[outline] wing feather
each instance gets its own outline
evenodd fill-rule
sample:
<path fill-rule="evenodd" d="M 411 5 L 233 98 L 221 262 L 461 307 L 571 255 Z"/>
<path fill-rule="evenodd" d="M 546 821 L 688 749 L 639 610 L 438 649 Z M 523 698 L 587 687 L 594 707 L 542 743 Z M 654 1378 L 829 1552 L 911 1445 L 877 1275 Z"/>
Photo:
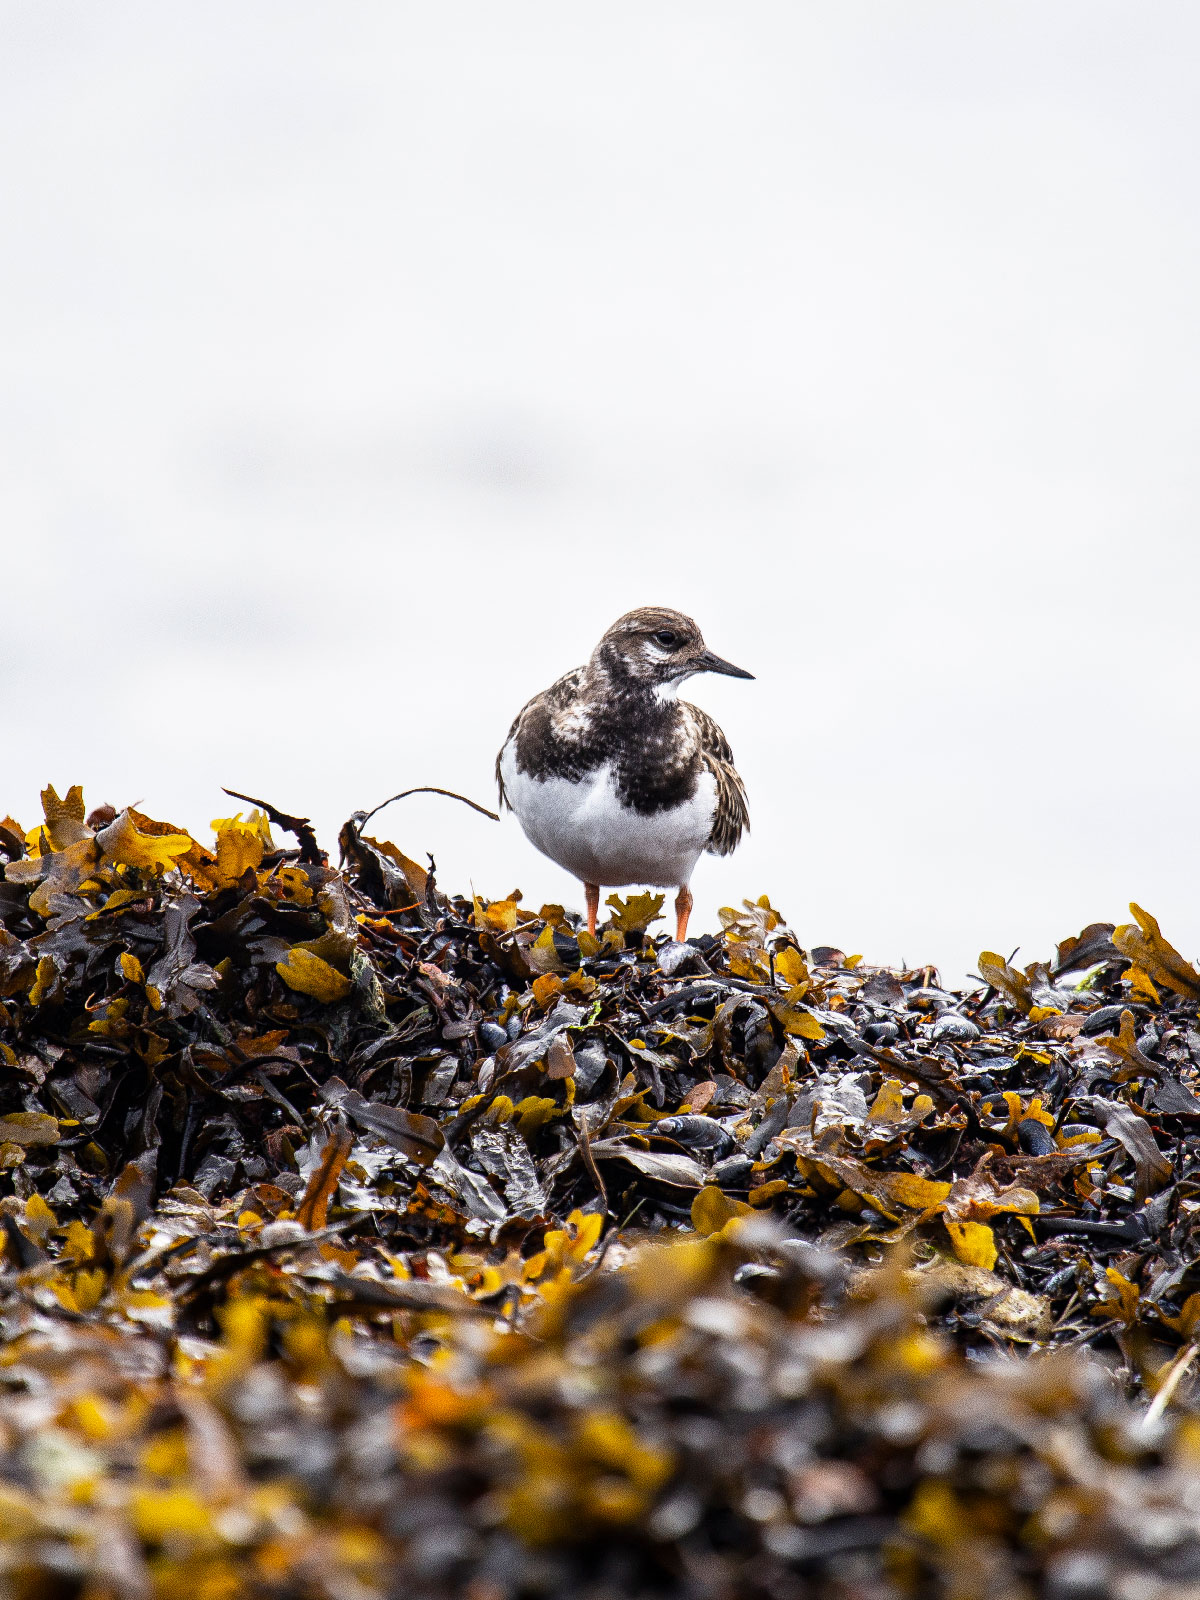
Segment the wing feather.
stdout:
<path fill-rule="evenodd" d="M 548 688 L 530 699 L 522 708 L 512 722 L 507 736 L 496 757 L 495 774 L 501 808 L 512 808 L 505 790 L 502 774 L 502 760 L 504 752 L 515 739 L 519 745 L 523 721 L 531 710 L 547 708 L 552 712 L 570 703 L 577 695 L 582 682 L 585 669 L 581 666 L 572 669 L 557 680 Z"/>
<path fill-rule="evenodd" d="M 716 781 L 717 800 L 713 823 L 707 846 L 708 853 L 727 855 L 735 850 L 744 831 L 749 831 L 748 802 L 744 786 L 734 764 L 732 750 L 722 730 L 712 717 L 698 707 L 686 703 L 695 724 L 703 762 Z"/>

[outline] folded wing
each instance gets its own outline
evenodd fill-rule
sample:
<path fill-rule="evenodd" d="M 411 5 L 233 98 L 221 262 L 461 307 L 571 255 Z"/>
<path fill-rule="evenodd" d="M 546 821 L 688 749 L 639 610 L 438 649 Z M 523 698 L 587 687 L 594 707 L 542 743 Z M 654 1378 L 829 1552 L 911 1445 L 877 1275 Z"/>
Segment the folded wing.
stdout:
<path fill-rule="evenodd" d="M 733 763 L 733 752 L 721 728 L 707 713 L 689 703 L 685 703 L 696 728 L 703 762 L 716 781 L 716 808 L 707 848 L 708 853 L 727 855 L 735 850 L 743 833 L 749 829 L 748 803 L 743 783 Z"/>

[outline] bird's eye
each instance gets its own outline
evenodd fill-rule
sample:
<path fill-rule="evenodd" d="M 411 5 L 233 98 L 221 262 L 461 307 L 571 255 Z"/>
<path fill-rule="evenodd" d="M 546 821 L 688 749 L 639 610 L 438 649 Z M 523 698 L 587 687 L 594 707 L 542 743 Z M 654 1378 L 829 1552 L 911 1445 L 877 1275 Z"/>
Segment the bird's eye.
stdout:
<path fill-rule="evenodd" d="M 679 643 L 679 636 L 671 630 L 659 630 L 653 636 L 655 642 L 665 649 L 675 649 Z"/>

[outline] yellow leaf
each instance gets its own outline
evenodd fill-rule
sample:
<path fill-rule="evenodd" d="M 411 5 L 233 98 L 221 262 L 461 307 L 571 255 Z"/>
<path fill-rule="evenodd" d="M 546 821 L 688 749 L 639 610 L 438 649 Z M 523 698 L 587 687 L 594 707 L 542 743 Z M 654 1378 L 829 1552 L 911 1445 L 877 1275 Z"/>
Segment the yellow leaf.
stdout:
<path fill-rule="evenodd" d="M 1053 1113 L 1043 1107 L 1040 1097 L 1034 1096 L 1030 1101 L 1024 1113 L 1022 1120 L 1034 1119 L 1041 1122 L 1050 1129 L 1054 1128 L 1056 1119 Z"/>
<path fill-rule="evenodd" d="M 103 1296 L 107 1282 L 107 1275 L 101 1268 L 83 1269 L 76 1273 L 73 1288 L 77 1307 L 82 1312 L 88 1312 L 96 1307 Z"/>
<path fill-rule="evenodd" d="M 802 985 L 807 985 L 810 980 L 809 970 L 803 957 L 795 947 L 789 945 L 777 953 L 774 964 L 776 975 L 791 989 L 795 989 Z"/>
<path fill-rule="evenodd" d="M 884 1080 L 868 1113 L 868 1120 L 890 1122 L 903 1119 L 904 1111 L 902 1096 L 903 1086 L 899 1080 L 889 1078 Z"/>
<path fill-rule="evenodd" d="M 657 1490 L 670 1474 L 674 1459 L 668 1451 L 646 1445 L 628 1421 L 618 1413 L 584 1410 L 577 1424 L 577 1443 L 587 1455 L 628 1478 L 635 1488 L 646 1493 Z M 643 1508 L 639 1500 L 631 1506 L 635 1515 Z"/>
<path fill-rule="evenodd" d="M 73 1289 L 65 1280 L 57 1279 L 51 1281 L 50 1286 L 55 1296 L 64 1309 L 73 1314 L 80 1314 L 81 1308 L 76 1299 Z"/>
<path fill-rule="evenodd" d="M 1191 1341 L 1196 1337 L 1197 1330 L 1200 1325 L 1200 1293 L 1193 1293 L 1184 1302 L 1179 1315 L 1175 1317 L 1159 1313 L 1162 1321 L 1176 1331 L 1186 1340 Z"/>
<path fill-rule="evenodd" d="M 943 1220 L 956 1257 L 963 1263 L 984 1268 L 990 1271 L 994 1267 L 998 1253 L 993 1230 L 985 1224 L 972 1221 L 959 1221 L 946 1216 Z"/>
<path fill-rule="evenodd" d="M 1052 1064 L 1054 1056 L 1044 1051 L 1037 1051 L 1032 1049 L 1026 1044 L 1022 1043 L 1017 1049 L 1014 1059 L 1017 1065 L 1025 1063 L 1030 1063 L 1040 1066 L 1047 1066 Z"/>
<path fill-rule="evenodd" d="M 1041 1206 L 1037 1196 L 1032 1190 L 1015 1185 L 997 1189 L 992 1179 L 983 1169 L 990 1157 L 986 1157 L 977 1166 L 974 1172 L 955 1180 L 945 1206 L 946 1214 L 957 1220 L 987 1221 L 998 1215 L 1009 1213 L 1026 1216 L 1037 1215 Z M 1040 1102 L 1035 1100 L 1032 1105 L 1040 1107 Z"/>
<path fill-rule="evenodd" d="M 1134 902 L 1129 906 L 1139 926 L 1128 924 L 1117 927 L 1111 936 L 1112 942 L 1130 961 L 1144 970 L 1154 982 L 1190 998 L 1200 997 L 1200 974 L 1163 936 L 1157 920 Z"/>
<path fill-rule="evenodd" d="M 92 832 L 85 824 L 85 807 L 81 785 L 73 785 L 61 800 L 52 784 L 47 786 L 41 794 L 46 831 L 52 850 L 59 851 L 81 840 L 91 838 Z"/>
<path fill-rule="evenodd" d="M 567 968 L 560 956 L 554 941 L 554 928 L 549 923 L 539 935 L 534 944 L 525 950 L 525 959 L 534 972 L 545 974 L 566 972 Z"/>
<path fill-rule="evenodd" d="M 825 1030 L 808 1007 L 798 1004 L 800 995 L 807 986 L 801 985 L 793 989 L 779 1002 L 771 1005 L 772 1012 L 788 1034 L 815 1042 L 825 1038 Z"/>
<path fill-rule="evenodd" d="M 29 1112 L 12 1112 L 0 1119 L 0 1140 L 14 1143 L 26 1147 L 58 1144 L 60 1137 L 58 1120 L 49 1114 Z M 27 1207 L 33 1207 L 35 1203 L 49 1211 L 44 1202 L 35 1194 L 28 1200 Z"/>
<path fill-rule="evenodd" d="M 1102 1035 L 1096 1039 L 1096 1044 L 1122 1064 L 1122 1070 L 1117 1076 L 1117 1081 L 1127 1081 L 1133 1077 L 1158 1075 L 1158 1068 L 1141 1050 L 1137 1042 L 1135 1019 L 1132 1012 L 1127 1009 L 1121 1012 L 1118 1035 Z"/>
<path fill-rule="evenodd" d="M 957 1545 L 969 1537 L 973 1527 L 973 1520 L 968 1517 L 949 1484 L 942 1479 L 927 1477 L 919 1483 L 903 1519 L 908 1528 L 938 1548 L 947 1548 Z"/>
<path fill-rule="evenodd" d="M 541 1009 L 546 1009 L 562 994 L 564 986 L 561 978 L 555 974 L 543 974 L 534 980 L 532 987 L 535 1001 Z"/>
<path fill-rule="evenodd" d="M 103 909 L 105 913 L 110 914 L 116 910 L 137 902 L 144 903 L 146 898 L 145 890 L 120 889 L 113 891 L 105 900 Z M 100 915 L 98 911 L 92 914 L 89 920 Z"/>
<path fill-rule="evenodd" d="M 79 1396 L 71 1402 L 68 1412 L 71 1424 L 76 1428 L 91 1442 L 100 1442 L 112 1434 L 117 1414 L 110 1400 L 93 1393 L 87 1393 Z"/>
<path fill-rule="evenodd" d="M 29 1003 L 34 1006 L 40 1005 L 52 992 L 57 982 L 59 974 L 57 966 L 52 957 L 44 956 L 39 959 L 35 971 L 35 981 L 29 993 Z"/>
<path fill-rule="evenodd" d="M 1106 1270 L 1106 1277 L 1110 1286 L 1108 1296 L 1092 1308 L 1091 1315 L 1118 1319 L 1130 1327 L 1137 1319 L 1141 1291 L 1117 1269 L 1109 1266 Z"/>
<path fill-rule="evenodd" d="M 574 1239 L 568 1247 L 568 1252 L 577 1262 L 581 1262 L 598 1241 L 604 1225 L 604 1216 L 601 1212 L 584 1213 L 574 1208 L 567 1218 L 568 1227 L 574 1230 Z"/>
<path fill-rule="evenodd" d="M 991 987 L 995 988 L 1023 1014 L 1028 1015 L 1033 1006 L 1030 981 L 1024 974 L 1009 965 L 1004 957 L 994 952 L 985 951 L 980 954 L 978 964 L 979 974 Z"/>
<path fill-rule="evenodd" d="M 80 1265 L 90 1262 L 95 1252 L 96 1239 L 91 1230 L 79 1221 L 72 1221 L 68 1226 L 63 1249 L 63 1257 Z"/>
<path fill-rule="evenodd" d="M 214 819 L 211 825 L 216 836 L 215 853 L 215 864 L 209 869 L 218 887 L 227 887 L 239 881 L 247 870 L 255 870 L 260 866 L 266 849 L 271 842 L 265 819 L 257 810 L 252 810 L 245 821 L 240 814 L 227 818 Z"/>
<path fill-rule="evenodd" d="M 266 814 L 256 808 L 252 808 L 244 816 L 239 812 L 228 818 L 219 818 L 210 820 L 210 827 L 218 837 L 224 831 L 229 829 L 237 833 L 256 833 L 266 850 L 274 849 L 274 844 Z"/>
<path fill-rule="evenodd" d="M 192 1490 L 180 1486 L 164 1489 L 136 1488 L 131 1496 L 129 1507 L 134 1527 L 138 1536 L 149 1544 L 159 1544 L 177 1539 L 194 1540 L 206 1539 L 212 1534 L 213 1523 L 210 1511 Z"/>
<path fill-rule="evenodd" d="M 512 900 L 495 901 L 485 905 L 476 898 L 475 907 L 475 925 L 496 932 L 508 932 L 517 928 L 519 917 L 519 907 L 517 902 Z"/>
<path fill-rule="evenodd" d="M 356 937 L 346 929 L 330 926 L 320 937 L 302 942 L 297 948 L 302 948 L 342 972 L 351 964 L 356 948 Z"/>
<path fill-rule="evenodd" d="M 332 1003 L 343 999 L 351 992 L 351 981 L 326 961 L 298 944 L 292 948 L 285 959 L 276 963 L 276 970 L 290 988 L 310 996 L 324 1003 Z"/>
<path fill-rule="evenodd" d="M 737 945 L 731 947 L 727 958 L 729 970 L 732 975 L 755 983 L 765 983 L 768 978 L 765 952 L 756 952 Z"/>
<path fill-rule="evenodd" d="M 767 1205 L 776 1195 L 788 1192 L 789 1186 L 787 1180 L 781 1178 L 768 1181 L 749 1191 L 748 1196 L 748 1202 L 752 1208 L 759 1208 Z"/>
<path fill-rule="evenodd" d="M 693 1227 L 703 1238 L 718 1234 L 732 1221 L 750 1214 L 752 1209 L 748 1204 L 729 1198 L 715 1184 L 707 1184 L 696 1194 L 691 1206 L 691 1218 Z"/>
<path fill-rule="evenodd" d="M 948 1182 L 926 1179 L 910 1173 L 883 1171 L 848 1156 L 841 1156 L 824 1150 L 810 1154 L 797 1154 L 797 1165 L 803 1175 L 814 1177 L 838 1190 L 848 1190 L 864 1198 L 875 1208 L 888 1213 L 898 1206 L 917 1211 L 928 1211 L 938 1209 L 951 1193 L 952 1185 Z"/>
<path fill-rule="evenodd" d="M 541 1127 L 555 1115 L 559 1109 L 557 1101 L 549 1097 L 527 1096 L 514 1105 L 514 1115 L 519 1132 L 528 1139 Z"/>
<path fill-rule="evenodd" d="M 623 933 L 641 934 L 654 921 L 661 920 L 661 910 L 665 900 L 665 895 L 648 892 L 623 898 L 614 893 L 606 898 L 605 904 L 613 909 L 611 924 Z"/>
<path fill-rule="evenodd" d="M 1068 1136 L 1061 1133 L 1058 1135 L 1057 1142 L 1060 1149 L 1065 1150 L 1075 1149 L 1083 1145 L 1099 1144 L 1103 1137 L 1097 1130 L 1089 1129 L 1083 1132 Z"/>
<path fill-rule="evenodd" d="M 1124 980 L 1130 983 L 1133 998 L 1156 1006 L 1160 1004 L 1160 996 L 1149 976 L 1142 968 L 1134 964 L 1123 975 Z"/>
<path fill-rule="evenodd" d="M 139 1463 L 142 1471 L 152 1477 L 163 1479 L 182 1478 L 187 1475 L 189 1464 L 187 1436 L 181 1427 L 169 1427 L 155 1433 L 142 1449 Z"/>
<path fill-rule="evenodd" d="M 598 1240 L 603 1228 L 604 1216 L 600 1213 L 584 1213 L 575 1209 L 568 1215 L 566 1229 L 547 1229 L 544 1234 L 542 1251 L 525 1261 L 522 1271 L 523 1280 L 530 1282 L 544 1275 L 555 1277 L 565 1268 L 569 1270 L 581 1265 Z"/>
<path fill-rule="evenodd" d="M 129 981 L 137 983 L 144 983 L 144 973 L 141 962 L 137 956 L 128 952 L 122 952 L 120 956 L 120 965 L 123 976 Z"/>
<path fill-rule="evenodd" d="M 314 897 L 306 872 L 300 867 L 282 867 L 275 874 L 275 880 L 283 891 L 283 897 L 291 903 L 302 906 L 310 905 Z"/>
<path fill-rule="evenodd" d="M 952 1187 L 951 1183 L 922 1178 L 911 1173 L 881 1173 L 882 1189 L 887 1198 L 908 1208 L 923 1211 L 939 1205 L 949 1196 Z"/>
<path fill-rule="evenodd" d="M 96 842 L 102 851 L 105 861 L 155 873 L 169 871 L 175 866 L 177 858 L 191 850 L 193 842 L 189 835 L 182 833 L 157 833 L 141 831 L 127 807 L 109 824 L 96 835 Z"/>
<path fill-rule="evenodd" d="M 1008 1110 L 1008 1119 L 1002 1136 L 1011 1139 L 1016 1137 L 1019 1123 L 1028 1120 L 1039 1121 L 1052 1131 L 1055 1123 L 1055 1117 L 1043 1108 L 1040 1097 L 1033 1097 L 1027 1104 L 1023 1103 L 1021 1096 L 1013 1091 L 1004 1091 L 1003 1098 Z"/>
<path fill-rule="evenodd" d="M 57 1219 L 53 1210 L 42 1197 L 35 1192 L 26 1201 L 23 1222 L 25 1232 L 39 1245 L 44 1245 L 52 1228 L 57 1227 Z M 47 1118 L 49 1122 L 55 1119 Z"/>

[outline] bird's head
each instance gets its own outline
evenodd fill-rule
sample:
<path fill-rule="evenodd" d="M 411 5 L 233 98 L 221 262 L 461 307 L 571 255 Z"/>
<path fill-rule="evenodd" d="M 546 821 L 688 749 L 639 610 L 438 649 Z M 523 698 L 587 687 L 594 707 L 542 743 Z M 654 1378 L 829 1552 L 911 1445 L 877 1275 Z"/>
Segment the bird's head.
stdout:
<path fill-rule="evenodd" d="M 610 679 L 632 681 L 666 695 L 672 694 L 686 679 L 699 673 L 712 672 L 750 680 L 754 675 L 721 658 L 707 648 L 699 627 L 692 619 L 679 611 L 660 607 L 642 607 L 623 615 L 605 632 L 592 658 Z"/>

